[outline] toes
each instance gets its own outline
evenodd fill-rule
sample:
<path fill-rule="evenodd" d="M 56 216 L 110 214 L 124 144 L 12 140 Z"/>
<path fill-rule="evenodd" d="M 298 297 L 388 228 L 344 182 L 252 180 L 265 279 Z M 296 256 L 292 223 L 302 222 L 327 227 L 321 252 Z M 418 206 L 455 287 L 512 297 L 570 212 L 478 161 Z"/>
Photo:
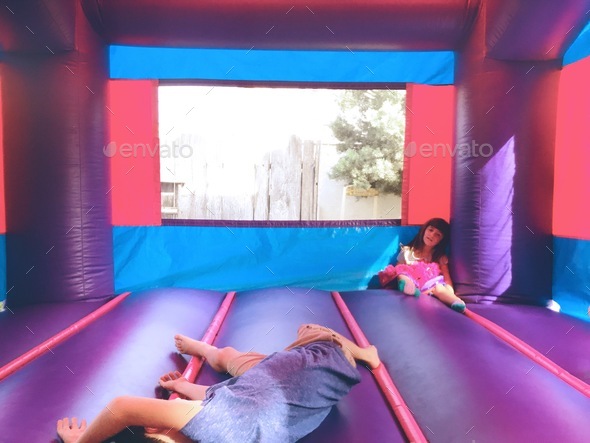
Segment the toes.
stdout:
<path fill-rule="evenodd" d="M 175 379 L 175 372 L 170 372 L 162 375 L 160 378 L 161 381 L 170 381 Z"/>

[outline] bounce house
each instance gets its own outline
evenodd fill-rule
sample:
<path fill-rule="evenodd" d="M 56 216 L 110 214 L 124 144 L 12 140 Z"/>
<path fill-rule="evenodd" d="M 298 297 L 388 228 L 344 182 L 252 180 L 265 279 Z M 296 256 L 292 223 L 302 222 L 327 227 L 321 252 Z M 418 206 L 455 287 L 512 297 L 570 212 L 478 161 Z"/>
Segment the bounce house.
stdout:
<path fill-rule="evenodd" d="M 590 434 L 590 225 L 584 217 L 590 190 L 590 0 L 354 0 L 301 2 L 218 0 L 6 0 L 0 6 L 0 240 L 0 359 L 0 442 L 37 443 L 56 441 L 55 420 L 74 415 L 91 420 L 116 395 L 161 397 L 156 383 L 162 373 L 175 370 L 206 386 L 228 378 L 176 352 L 172 337 L 177 331 L 217 345 L 271 354 L 291 343 L 300 323 L 322 324 L 363 345 L 375 344 L 383 363 L 374 371 L 360 366 L 362 380 L 302 442 L 584 442 Z M 162 220 L 159 156 L 126 156 L 104 150 L 110 144 L 158 144 L 157 87 L 166 84 L 407 89 L 406 145 L 419 151 L 404 158 L 402 220 L 375 221 L 273 222 Z M 468 306 L 462 315 L 430 296 L 410 297 L 392 289 L 366 289 L 370 281 L 430 217 L 443 217 L 451 222 L 450 269 L 457 292 Z M 454 155 L 420 155 L 424 146 L 455 146 Z M 135 441 L 142 430 L 126 429 L 111 441 Z"/>

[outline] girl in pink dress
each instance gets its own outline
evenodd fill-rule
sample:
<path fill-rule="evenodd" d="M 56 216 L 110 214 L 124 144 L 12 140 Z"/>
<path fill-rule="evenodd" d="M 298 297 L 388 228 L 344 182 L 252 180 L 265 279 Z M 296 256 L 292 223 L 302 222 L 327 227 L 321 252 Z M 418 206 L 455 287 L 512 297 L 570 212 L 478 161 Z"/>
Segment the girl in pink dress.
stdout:
<path fill-rule="evenodd" d="M 382 287 L 389 287 L 397 281 L 397 288 L 405 294 L 418 296 L 422 293 L 426 293 L 437 298 L 454 310 L 463 313 L 466 308 L 465 303 L 455 295 L 448 267 L 448 259 L 445 253 L 450 238 L 450 226 L 446 221 L 440 218 L 434 218 L 427 221 L 420 229 L 418 233 L 408 245 L 400 245 L 401 249 L 398 255 L 396 265 L 388 265 L 383 271 L 379 272 L 379 280 Z"/>

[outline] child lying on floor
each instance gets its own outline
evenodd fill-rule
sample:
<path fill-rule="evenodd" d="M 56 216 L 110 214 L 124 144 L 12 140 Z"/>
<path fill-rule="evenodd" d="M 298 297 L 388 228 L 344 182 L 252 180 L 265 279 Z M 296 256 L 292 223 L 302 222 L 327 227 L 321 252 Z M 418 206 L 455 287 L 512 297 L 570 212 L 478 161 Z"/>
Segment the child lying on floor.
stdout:
<path fill-rule="evenodd" d="M 228 373 L 234 377 L 210 387 L 191 384 L 177 372 L 166 374 L 159 381 L 163 387 L 177 392 L 187 398 L 170 401 L 137 397 L 117 397 L 107 406 L 89 426 L 73 417 L 57 421 L 57 432 L 65 443 L 100 442 L 130 426 L 140 426 L 161 430 L 174 442 L 198 441 L 202 443 L 295 442 L 316 429 L 328 414 L 331 408 L 361 380 L 356 365 L 357 359 L 375 369 L 380 363 L 375 346 L 361 348 L 335 331 L 316 325 L 304 325 L 299 328 L 297 340 L 284 350 L 268 355 L 253 353 L 243 353 L 229 347 L 221 349 L 181 335 L 174 337 L 179 352 L 198 357 L 204 357 L 215 370 Z"/>

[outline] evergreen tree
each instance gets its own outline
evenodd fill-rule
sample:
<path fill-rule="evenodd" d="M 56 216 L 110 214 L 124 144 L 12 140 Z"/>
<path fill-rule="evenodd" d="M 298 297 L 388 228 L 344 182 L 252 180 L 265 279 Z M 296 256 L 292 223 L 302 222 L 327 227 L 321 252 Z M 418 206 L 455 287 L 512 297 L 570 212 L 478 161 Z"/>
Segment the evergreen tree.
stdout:
<path fill-rule="evenodd" d="M 344 180 L 349 185 L 363 189 L 373 188 L 381 192 L 401 194 L 405 116 L 405 91 L 383 90 L 348 90 L 343 92 L 340 103 L 341 112 L 330 125 L 334 135 L 339 141 L 337 149 L 341 156 L 330 172 L 330 178 Z"/>

